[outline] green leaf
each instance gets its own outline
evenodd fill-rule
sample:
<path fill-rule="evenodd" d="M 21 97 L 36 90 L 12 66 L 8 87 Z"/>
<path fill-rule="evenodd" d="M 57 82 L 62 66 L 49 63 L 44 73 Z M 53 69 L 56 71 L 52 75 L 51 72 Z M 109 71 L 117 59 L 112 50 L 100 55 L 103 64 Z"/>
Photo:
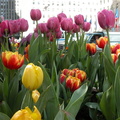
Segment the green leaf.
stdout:
<path fill-rule="evenodd" d="M 120 116 L 120 67 L 118 67 L 116 74 L 114 87 L 115 93 L 115 98 L 116 102 L 117 114 L 119 118 Z"/>
<path fill-rule="evenodd" d="M 0 112 L 0 120 L 10 120 L 10 118 L 5 114 Z"/>
<path fill-rule="evenodd" d="M 105 93 L 104 91 L 102 98 L 100 102 L 100 106 L 101 110 L 104 115 L 106 119 L 107 120 L 114 120 L 116 116 L 115 103 L 115 97 L 113 87 L 112 85 Z"/>
<path fill-rule="evenodd" d="M 83 84 L 81 87 L 74 92 L 68 104 L 65 109 L 67 112 L 75 117 L 77 114 L 83 101 L 85 96 L 88 89 L 88 88 L 87 84 Z"/>
<path fill-rule="evenodd" d="M 33 104 L 32 95 L 32 91 L 27 90 L 27 91 L 24 97 L 22 102 L 21 109 L 23 109 L 28 106 L 29 106 L 31 109 Z"/>
<path fill-rule="evenodd" d="M 118 120 L 120 120 L 120 118 L 115 119 Z"/>

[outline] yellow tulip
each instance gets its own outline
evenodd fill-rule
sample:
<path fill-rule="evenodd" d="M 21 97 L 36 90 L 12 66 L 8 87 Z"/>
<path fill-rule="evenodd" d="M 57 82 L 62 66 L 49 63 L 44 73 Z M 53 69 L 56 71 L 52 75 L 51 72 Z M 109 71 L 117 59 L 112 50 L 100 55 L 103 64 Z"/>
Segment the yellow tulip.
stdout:
<path fill-rule="evenodd" d="M 33 90 L 38 89 L 41 85 L 43 81 L 43 73 L 42 69 L 38 66 L 36 66 L 32 63 L 29 63 L 24 70 L 22 78 L 22 82 L 24 86 L 28 89 Z"/>
<path fill-rule="evenodd" d="M 35 104 L 37 102 L 40 96 L 40 95 L 39 91 L 35 90 L 33 90 L 32 93 L 32 98 Z"/>
<path fill-rule="evenodd" d="M 41 120 L 41 115 L 37 108 L 34 106 L 34 111 L 32 112 L 29 107 L 27 107 L 24 109 L 22 109 L 18 111 L 14 114 L 10 120 Z"/>

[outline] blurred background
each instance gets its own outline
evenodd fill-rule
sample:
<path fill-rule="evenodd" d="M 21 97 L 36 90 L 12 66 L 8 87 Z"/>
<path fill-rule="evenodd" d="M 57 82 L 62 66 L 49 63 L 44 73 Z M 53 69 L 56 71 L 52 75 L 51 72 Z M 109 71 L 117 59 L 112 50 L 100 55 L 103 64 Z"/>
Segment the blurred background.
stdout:
<path fill-rule="evenodd" d="M 89 32 L 101 31 L 103 30 L 99 27 L 97 19 L 97 13 L 103 9 L 112 10 L 115 14 L 116 23 L 115 24 L 115 28 L 112 29 L 112 31 L 120 32 L 120 12 L 119 14 L 120 8 L 120 0 L 0 0 L 0 15 L 2 19 L 2 16 L 5 20 L 8 19 L 8 20 L 12 19 L 12 20 L 20 18 L 26 18 L 24 19 L 28 20 L 29 26 L 29 28 L 27 32 L 25 32 L 26 35 L 34 30 L 35 26 L 35 22 L 31 20 L 30 15 L 30 11 L 32 8 L 36 9 L 40 9 L 42 13 L 42 17 L 38 23 L 47 22 L 48 18 L 55 16 L 60 13 L 62 12 L 64 13 L 69 17 L 74 19 L 74 16 L 80 14 L 82 14 L 84 17 L 85 21 L 90 22 L 91 22 L 91 30 L 90 28 Z"/>

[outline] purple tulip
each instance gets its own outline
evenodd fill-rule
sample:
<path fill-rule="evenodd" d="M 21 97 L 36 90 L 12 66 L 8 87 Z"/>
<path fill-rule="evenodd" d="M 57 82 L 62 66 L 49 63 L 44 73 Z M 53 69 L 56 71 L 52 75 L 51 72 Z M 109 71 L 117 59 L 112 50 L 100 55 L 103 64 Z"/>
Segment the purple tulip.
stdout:
<path fill-rule="evenodd" d="M 68 32 L 72 31 L 73 27 L 73 22 L 72 18 L 64 18 L 61 23 L 61 28 L 64 30 Z"/>
<path fill-rule="evenodd" d="M 84 22 L 83 28 L 82 28 L 85 32 L 89 31 L 91 25 L 90 22 Z"/>
<path fill-rule="evenodd" d="M 40 19 L 42 15 L 40 10 L 38 9 L 31 9 L 30 13 L 31 19 L 35 21 L 40 20 Z"/>
<path fill-rule="evenodd" d="M 59 22 L 61 22 L 63 18 L 67 18 L 66 14 L 62 13 L 59 13 L 57 16 L 59 20 Z"/>
<path fill-rule="evenodd" d="M 78 24 L 73 24 L 73 33 L 81 32 L 80 31 L 80 26 L 76 25 Z"/>
<path fill-rule="evenodd" d="M 115 16 L 113 12 L 114 11 L 109 10 L 111 11 L 105 9 L 100 12 L 98 12 L 98 22 L 101 28 L 104 29 L 110 29 L 114 27 L 115 21 Z"/>
<path fill-rule="evenodd" d="M 47 33 L 48 32 L 47 23 L 42 23 L 38 24 L 38 27 L 36 28 L 36 32 L 38 32 L 38 28 L 41 32 L 42 33 Z"/>
<path fill-rule="evenodd" d="M 20 24 L 19 20 L 10 20 L 9 22 L 10 34 L 13 35 L 11 34 L 15 34 L 19 32 L 20 32 Z"/>
<path fill-rule="evenodd" d="M 80 14 L 78 16 L 77 14 L 74 18 L 75 23 L 81 27 L 83 26 L 84 22 L 84 16 Z"/>
<path fill-rule="evenodd" d="M 29 26 L 28 25 L 28 21 L 23 18 L 19 19 L 18 19 L 20 23 L 20 31 L 23 32 L 27 31 Z"/>
<path fill-rule="evenodd" d="M 48 29 L 54 31 L 59 28 L 60 24 L 59 25 L 59 21 L 57 17 L 52 17 L 48 19 L 47 24 Z"/>

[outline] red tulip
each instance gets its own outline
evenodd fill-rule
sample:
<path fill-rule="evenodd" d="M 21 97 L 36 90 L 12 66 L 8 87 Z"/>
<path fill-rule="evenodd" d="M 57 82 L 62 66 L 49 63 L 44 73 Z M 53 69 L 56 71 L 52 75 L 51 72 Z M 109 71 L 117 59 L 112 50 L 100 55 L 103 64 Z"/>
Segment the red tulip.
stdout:
<path fill-rule="evenodd" d="M 41 20 L 40 19 L 42 15 L 40 10 L 38 9 L 31 9 L 30 14 L 31 19 L 35 21 Z"/>
<path fill-rule="evenodd" d="M 110 29 L 114 27 L 115 21 L 115 16 L 113 12 L 114 11 L 109 10 L 111 11 L 105 9 L 100 12 L 98 12 L 98 22 L 101 28 L 104 29 Z"/>
<path fill-rule="evenodd" d="M 20 54 L 17 53 L 19 52 L 4 51 L 6 52 L 2 52 L 2 61 L 5 67 L 9 68 L 10 69 L 17 69 L 21 67 L 23 65 L 24 61 L 24 56 Z"/>
<path fill-rule="evenodd" d="M 112 53 L 116 53 L 117 49 L 120 49 L 120 44 L 114 44 L 116 45 L 112 45 L 111 48 Z"/>
<path fill-rule="evenodd" d="M 114 63 L 116 62 L 117 58 L 118 58 L 116 54 L 111 54 L 112 59 Z"/>
<path fill-rule="evenodd" d="M 61 28 L 66 31 L 69 32 L 73 30 L 73 22 L 72 18 L 64 18 L 61 23 Z"/>
<path fill-rule="evenodd" d="M 91 52 L 90 53 L 91 55 L 92 53 L 92 55 L 96 53 L 97 50 L 96 45 L 95 43 L 87 43 L 86 46 L 87 51 Z"/>
<path fill-rule="evenodd" d="M 103 49 L 108 42 L 108 38 L 106 37 L 100 37 L 100 38 L 96 40 L 96 42 L 98 46 L 98 47 Z"/>
<path fill-rule="evenodd" d="M 80 14 L 78 16 L 77 14 L 74 18 L 75 23 L 80 26 L 82 27 L 84 23 L 84 16 Z"/>
<path fill-rule="evenodd" d="M 29 26 L 28 25 L 28 21 L 23 18 L 19 19 L 18 19 L 20 23 L 20 31 L 23 32 L 27 31 Z"/>

